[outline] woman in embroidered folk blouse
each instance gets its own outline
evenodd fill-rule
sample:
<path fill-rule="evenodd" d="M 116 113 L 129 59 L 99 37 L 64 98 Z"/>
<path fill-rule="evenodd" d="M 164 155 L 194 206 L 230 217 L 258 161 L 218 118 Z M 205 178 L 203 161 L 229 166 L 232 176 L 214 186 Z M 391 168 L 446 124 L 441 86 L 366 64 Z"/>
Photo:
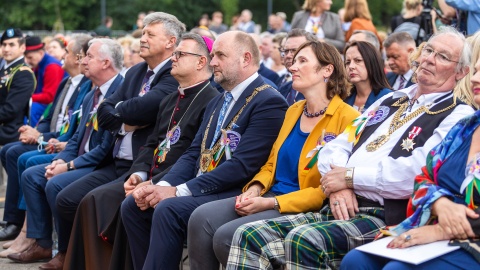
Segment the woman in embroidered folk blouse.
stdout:
<path fill-rule="evenodd" d="M 414 265 L 367 254 L 357 250 L 350 251 L 344 258 L 341 265 L 341 269 L 365 269 L 361 266 L 372 269 L 478 269 L 480 265 L 480 252 L 470 247 L 472 237 L 480 237 L 480 218 L 479 214 L 480 194 L 480 110 L 477 110 L 474 114 L 463 119 L 455 125 L 440 144 L 433 148 L 427 157 L 426 166 L 422 168 L 422 174 L 416 177 L 414 191 L 407 210 L 409 217 L 390 231 L 398 236 L 388 244 L 388 248 L 402 248 L 444 240 L 454 239 L 450 244 L 462 246 L 462 248 L 418 265 Z M 475 71 L 471 79 L 474 102 L 480 105 L 480 58 L 475 65 Z M 467 239 L 467 241 L 457 241 L 461 239 Z M 478 238 L 476 245 L 478 249 Z"/>
<path fill-rule="evenodd" d="M 294 58 L 294 63 L 290 69 L 292 73 L 293 87 L 304 95 L 306 99 L 293 104 L 287 112 L 286 117 L 268 160 L 251 182 L 244 187 L 244 192 L 237 197 L 209 203 L 197 208 L 189 220 L 188 237 L 188 246 L 190 265 L 191 269 L 217 269 L 219 261 L 224 265 L 227 260 L 231 240 L 237 227 L 248 222 L 281 216 L 285 213 L 296 213 L 320 209 L 326 197 L 320 186 L 320 174 L 316 165 L 317 155 L 323 144 L 331 140 L 341 133 L 346 127 L 359 113 L 342 101 L 346 94 L 347 82 L 341 56 L 333 46 L 319 41 L 305 43 L 299 47 Z M 261 140 L 261 133 L 257 139 Z"/>
<path fill-rule="evenodd" d="M 389 84 L 383 71 L 383 61 L 379 52 L 369 43 L 360 41 L 358 42 L 353 42 L 346 47 L 344 52 L 345 58 L 345 64 L 348 81 L 353 84 L 353 87 L 349 97 L 344 101 L 362 113 L 372 104 L 381 97 L 391 92 Z"/>

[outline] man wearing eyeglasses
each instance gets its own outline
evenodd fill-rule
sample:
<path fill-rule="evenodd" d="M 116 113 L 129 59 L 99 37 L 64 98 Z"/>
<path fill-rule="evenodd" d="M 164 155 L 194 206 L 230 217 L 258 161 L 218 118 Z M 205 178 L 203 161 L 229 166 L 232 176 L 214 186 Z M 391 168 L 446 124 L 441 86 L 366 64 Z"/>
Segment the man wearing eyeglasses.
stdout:
<path fill-rule="evenodd" d="M 162 99 L 177 89 L 179 83 L 170 75 L 171 65 L 170 57 L 176 46 L 176 41 L 185 30 L 185 26 L 173 15 L 158 12 L 145 16 L 143 34 L 141 40 L 140 56 L 145 59 L 145 63 L 141 63 L 134 66 L 126 73 L 125 81 L 119 89 L 99 103 L 95 117 L 87 116 L 92 118 L 91 125 L 97 128 L 108 130 L 114 137 L 113 143 L 110 147 L 109 152 L 98 167 L 61 189 L 56 198 L 58 206 L 54 205 L 60 217 L 55 221 L 61 229 L 58 233 L 58 247 L 59 253 L 49 264 L 58 268 L 62 268 L 72 225 L 77 207 L 81 200 L 88 192 L 97 187 L 120 177 L 129 170 L 140 149 L 145 143 L 148 136 L 152 133 L 159 109 L 159 105 Z M 75 164 L 71 164 L 67 170 L 76 170 Z M 86 59 L 91 58 L 87 53 Z"/>
<path fill-rule="evenodd" d="M 312 34 L 302 29 L 297 28 L 290 31 L 285 39 L 283 47 L 280 48 L 281 55 L 284 59 L 284 64 L 287 70 L 292 66 L 293 62 L 293 58 L 296 51 L 298 47 L 307 41 L 317 41 L 318 39 Z M 290 72 L 288 72 L 284 77 L 280 87 L 278 91 L 285 97 L 289 106 L 297 101 L 305 99 L 303 95 L 292 88 L 292 84 Z"/>
<path fill-rule="evenodd" d="M 412 79 L 414 71 L 411 68 L 409 56 L 415 49 L 416 47 L 415 41 L 409 33 L 405 32 L 397 32 L 391 34 L 384 42 L 383 44 L 386 51 L 388 65 L 392 71 L 386 74 L 387 79 L 393 90 L 400 90 L 408 87 L 413 84 Z"/>
<path fill-rule="evenodd" d="M 443 29 L 429 40 L 419 59 L 419 66 L 416 72 L 418 84 L 386 95 L 374 103 L 355 121 L 351 130 L 340 135 L 325 146 L 318 157 L 318 167 L 322 176 L 321 183 L 322 188 L 330 203 L 317 212 L 283 217 L 244 225 L 238 229 L 233 240 L 227 269 L 257 269 L 258 263 L 263 261 L 263 268 L 278 268 L 283 264 L 288 269 L 320 269 L 339 268 L 342 259 L 348 251 L 358 246 L 372 241 L 381 228 L 399 223 L 405 219 L 408 200 L 412 195 L 415 176 L 419 175 L 430 150 L 439 143 L 458 121 L 473 112 L 471 107 L 463 103 L 453 95 L 453 89 L 458 81 L 469 72 L 470 60 L 470 48 L 463 35 L 450 26 Z M 447 207 L 440 209 L 446 215 L 456 215 Z M 351 265 L 364 259 L 353 259 L 348 269 L 356 269 Z M 260 243 L 280 243 L 277 245 L 264 245 Z"/>

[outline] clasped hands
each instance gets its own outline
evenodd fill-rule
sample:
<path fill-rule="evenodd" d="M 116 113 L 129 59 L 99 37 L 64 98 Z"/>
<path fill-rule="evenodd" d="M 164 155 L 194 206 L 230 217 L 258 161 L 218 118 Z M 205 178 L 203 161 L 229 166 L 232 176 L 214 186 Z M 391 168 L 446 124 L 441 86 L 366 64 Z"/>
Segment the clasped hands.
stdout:
<path fill-rule="evenodd" d="M 260 184 L 255 184 L 250 186 L 247 191 L 236 197 L 235 206 L 235 211 L 241 216 L 245 216 L 249 215 L 263 211 L 272 209 L 274 208 L 275 200 L 274 198 L 265 198 L 260 196 L 261 192 L 263 188 Z"/>
<path fill-rule="evenodd" d="M 58 160 L 55 160 L 50 164 L 45 167 L 46 170 L 45 175 L 46 179 L 49 180 L 53 177 L 67 171 L 67 164 L 64 160 L 60 159 L 56 159 Z"/>
<path fill-rule="evenodd" d="M 137 205 L 142 211 L 146 210 L 151 207 L 155 208 L 159 202 L 168 198 L 176 197 L 176 187 L 164 186 L 153 185 L 149 185 L 150 181 L 148 181 L 140 186 L 136 185 L 138 186 L 132 190 L 129 186 L 129 190 L 128 194 L 126 189 L 126 197 L 131 193 Z M 126 188 L 126 184 L 123 186 Z"/>
<path fill-rule="evenodd" d="M 39 136 L 40 136 L 40 132 L 30 126 L 26 125 L 19 127 L 18 132 L 20 133 L 19 140 L 21 142 L 25 144 L 34 144 L 36 143 Z"/>

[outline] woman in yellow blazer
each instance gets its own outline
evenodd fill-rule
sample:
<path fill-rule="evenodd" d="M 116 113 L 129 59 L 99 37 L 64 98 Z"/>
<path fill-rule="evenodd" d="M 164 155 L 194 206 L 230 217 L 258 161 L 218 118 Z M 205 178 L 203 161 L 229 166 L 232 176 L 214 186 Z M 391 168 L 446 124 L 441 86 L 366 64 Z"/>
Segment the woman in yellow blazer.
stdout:
<path fill-rule="evenodd" d="M 348 83 L 342 58 L 334 46 L 316 41 L 303 43 L 298 49 L 294 57 L 294 63 L 290 69 L 292 74 L 293 88 L 302 93 L 306 99 L 293 104 L 288 110 L 284 122 L 267 162 L 260 171 L 245 187 L 242 194 L 236 197 L 207 203 L 197 208 L 193 213 L 189 221 L 188 234 L 188 250 L 191 269 L 218 269 L 219 262 L 225 265 L 228 258 L 229 248 L 234 232 L 239 226 L 249 222 L 277 217 L 285 214 L 297 213 L 318 210 L 322 207 L 325 197 L 320 185 L 320 174 L 316 165 L 316 161 L 322 146 L 342 132 L 360 113 L 342 101 L 348 94 Z M 261 141 L 261 133 L 257 138 Z"/>

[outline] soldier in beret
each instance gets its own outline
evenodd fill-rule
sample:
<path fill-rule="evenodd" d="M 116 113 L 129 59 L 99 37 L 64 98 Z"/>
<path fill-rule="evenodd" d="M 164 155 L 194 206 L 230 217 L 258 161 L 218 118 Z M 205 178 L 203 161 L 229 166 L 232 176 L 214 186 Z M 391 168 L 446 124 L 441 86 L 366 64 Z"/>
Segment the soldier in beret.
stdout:
<path fill-rule="evenodd" d="M 0 41 L 1 43 L 5 65 L 0 68 L 0 146 L 18 140 L 18 130 L 24 123 L 24 118 L 28 113 L 28 104 L 36 85 L 35 77 L 33 72 L 25 63 L 23 57 L 25 50 L 25 39 L 20 29 L 9 28 L 3 34 Z"/>

